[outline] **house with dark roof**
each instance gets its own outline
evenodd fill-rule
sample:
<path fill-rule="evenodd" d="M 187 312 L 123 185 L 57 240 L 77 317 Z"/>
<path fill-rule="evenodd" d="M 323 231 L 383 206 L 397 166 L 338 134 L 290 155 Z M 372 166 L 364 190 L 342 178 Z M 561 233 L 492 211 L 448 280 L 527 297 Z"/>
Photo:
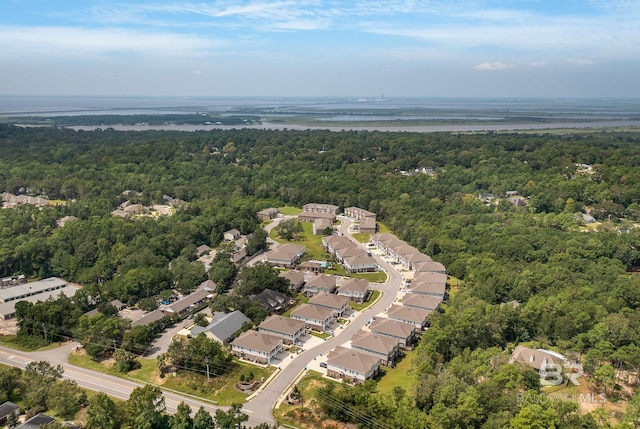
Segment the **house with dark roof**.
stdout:
<path fill-rule="evenodd" d="M 22 424 L 16 427 L 16 429 L 39 429 L 43 426 L 47 426 L 57 420 L 56 419 L 43 413 L 39 413 L 26 421 Z"/>
<path fill-rule="evenodd" d="M 319 293 L 333 293 L 336 289 L 336 277 L 332 275 L 322 274 L 313 277 L 305 284 L 303 289 L 304 293 L 308 296 L 313 295 Z"/>
<path fill-rule="evenodd" d="M 195 310 L 200 307 L 201 307 L 213 296 L 210 292 L 203 289 L 199 289 L 192 293 L 168 306 L 163 309 L 163 312 L 169 315 L 183 315 Z"/>
<path fill-rule="evenodd" d="M 278 355 L 282 350 L 283 342 L 282 338 L 253 330 L 250 330 L 243 333 L 231 343 L 233 354 L 242 359 L 263 364 L 270 364 Z"/>
<path fill-rule="evenodd" d="M 329 352 L 327 360 L 327 375 L 333 378 L 349 380 L 353 382 L 362 382 L 373 377 L 378 373 L 380 365 L 380 359 L 372 355 L 356 350 L 338 346 L 333 351 Z"/>
<path fill-rule="evenodd" d="M 288 309 L 294 302 L 291 297 L 281 292 L 269 289 L 265 289 L 259 294 L 250 296 L 250 299 L 263 305 L 269 314 L 276 312 L 279 313 Z"/>
<path fill-rule="evenodd" d="M 251 323 L 251 320 L 238 310 L 228 313 L 214 312 L 210 323 L 204 327 L 196 325 L 192 329 L 190 334 L 194 337 L 202 333 L 203 333 L 209 338 L 225 344 L 234 338 L 235 334 L 242 329 L 246 323 Z"/>
<path fill-rule="evenodd" d="M 290 313 L 290 318 L 303 321 L 308 329 L 323 332 L 329 328 L 334 318 L 332 309 L 325 307 L 309 304 L 301 304 Z"/>
<path fill-rule="evenodd" d="M 9 418 L 9 416 L 13 414 L 17 417 L 20 415 L 20 407 L 16 404 L 10 401 L 6 401 L 0 405 L 0 425 L 6 423 Z"/>
<path fill-rule="evenodd" d="M 271 315 L 258 326 L 258 331 L 283 338 L 283 343 L 288 345 L 299 343 L 306 331 L 306 326 L 304 321 L 276 315 Z"/>
<path fill-rule="evenodd" d="M 328 308 L 332 310 L 334 317 L 342 317 L 349 307 L 349 297 L 340 296 L 335 294 L 320 293 L 315 295 L 309 299 L 308 303 L 314 305 Z"/>
<path fill-rule="evenodd" d="M 147 326 L 164 318 L 169 316 L 158 309 L 147 313 L 138 319 L 132 321 L 131 326 L 132 328 L 136 326 L 142 325 L 143 326 Z"/>

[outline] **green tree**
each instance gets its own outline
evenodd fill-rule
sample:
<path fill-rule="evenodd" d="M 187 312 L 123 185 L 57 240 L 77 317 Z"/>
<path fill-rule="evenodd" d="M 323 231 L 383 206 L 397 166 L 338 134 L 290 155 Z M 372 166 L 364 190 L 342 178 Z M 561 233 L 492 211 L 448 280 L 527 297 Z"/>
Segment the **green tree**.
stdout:
<path fill-rule="evenodd" d="M 115 402 L 104 393 L 100 392 L 93 397 L 89 402 L 89 405 L 87 409 L 85 427 L 88 429 L 117 429 L 121 427 L 121 416 L 116 406 Z"/>
<path fill-rule="evenodd" d="M 258 294 L 266 289 L 270 289 L 286 293 L 288 292 L 288 284 L 286 280 L 279 276 L 278 272 L 266 263 L 259 263 L 249 267 L 244 267 L 237 276 L 237 281 L 238 285 L 235 289 L 235 294 L 248 296 L 249 295 Z"/>
<path fill-rule="evenodd" d="M 229 410 L 226 411 L 226 412 L 220 409 L 216 410 L 215 419 L 216 427 L 220 429 L 242 429 L 242 423 L 248 421 L 248 415 L 242 412 L 242 404 L 232 404 Z"/>
<path fill-rule="evenodd" d="M 266 232 L 263 228 L 258 227 L 254 230 L 252 234 L 248 240 L 246 245 L 247 255 L 251 256 L 267 248 L 267 238 L 268 236 Z"/>
<path fill-rule="evenodd" d="M 289 219 L 279 223 L 274 229 L 277 235 L 281 238 L 285 240 L 290 241 L 295 239 L 297 235 L 303 232 L 303 228 L 301 223 L 296 219 Z"/>
<path fill-rule="evenodd" d="M 181 256 L 171 261 L 171 274 L 173 281 L 173 285 L 181 294 L 188 294 L 195 290 L 200 283 L 206 279 L 206 273 L 204 265 L 199 261 L 190 262 L 186 257 Z"/>
<path fill-rule="evenodd" d="M 19 385 L 21 374 L 20 368 L 8 367 L 0 367 L 0 403 L 10 400 L 11 396 L 13 392 Z"/>
<path fill-rule="evenodd" d="M 215 429 L 215 425 L 214 420 L 210 413 L 208 412 L 201 406 L 194 416 L 193 421 L 193 429 Z"/>
<path fill-rule="evenodd" d="M 192 429 L 194 425 L 193 419 L 191 417 L 191 409 L 185 402 L 181 402 L 178 406 L 175 414 L 170 417 L 169 421 L 169 425 L 170 429 Z"/>
<path fill-rule="evenodd" d="M 112 355 L 116 362 L 115 367 L 117 371 L 122 373 L 126 373 L 140 366 L 139 362 L 135 358 L 133 354 L 125 349 L 119 348 L 114 351 L 113 355 Z"/>
<path fill-rule="evenodd" d="M 166 410 L 164 398 L 160 389 L 154 386 L 146 385 L 143 387 L 138 387 L 133 390 L 129 398 L 126 402 L 127 417 L 129 426 L 133 429 L 162 429 L 164 422 L 163 414 Z"/>
<path fill-rule="evenodd" d="M 84 390 L 78 387 L 74 381 L 67 380 L 63 380 L 52 384 L 49 388 L 47 394 L 46 403 L 47 407 L 55 412 L 59 416 L 70 421 L 80 409 L 87 404 L 87 396 Z"/>
<path fill-rule="evenodd" d="M 35 361 L 27 364 L 21 378 L 22 389 L 22 393 L 24 404 L 27 409 L 39 406 L 45 406 L 49 395 L 50 388 L 61 378 L 64 371 L 60 365 L 52 366 L 49 362 L 43 361 Z"/>
<path fill-rule="evenodd" d="M 523 406 L 517 415 L 510 420 L 510 427 L 514 429 L 555 429 L 557 426 L 557 417 L 551 409 L 542 407 L 541 405 L 529 403 Z"/>

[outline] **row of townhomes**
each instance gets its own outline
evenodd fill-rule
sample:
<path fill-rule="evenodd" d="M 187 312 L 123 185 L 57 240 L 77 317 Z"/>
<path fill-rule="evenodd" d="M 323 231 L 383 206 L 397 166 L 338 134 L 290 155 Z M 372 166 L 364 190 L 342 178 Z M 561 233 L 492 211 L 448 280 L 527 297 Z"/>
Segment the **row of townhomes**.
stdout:
<path fill-rule="evenodd" d="M 335 257 L 336 261 L 342 264 L 348 273 L 376 272 L 379 268 L 375 260 L 368 251 L 361 248 L 347 237 L 340 235 L 331 235 L 323 237 L 322 242 L 323 247 L 331 254 Z"/>
<path fill-rule="evenodd" d="M 371 235 L 371 245 L 377 247 L 386 257 L 402 266 L 407 272 L 408 288 L 402 299 L 400 304 L 393 304 L 387 309 L 386 313 L 373 318 L 367 329 L 360 331 L 353 336 L 348 346 L 338 347 L 327 356 L 326 367 L 328 376 L 341 379 L 346 379 L 356 382 L 361 382 L 376 375 L 381 365 L 393 366 L 404 350 L 410 350 L 421 332 L 426 329 L 429 313 L 437 310 L 445 297 L 447 276 L 444 266 L 391 234 L 385 233 Z M 336 254 L 345 242 L 339 237 L 328 237 L 324 244 L 328 251 Z"/>

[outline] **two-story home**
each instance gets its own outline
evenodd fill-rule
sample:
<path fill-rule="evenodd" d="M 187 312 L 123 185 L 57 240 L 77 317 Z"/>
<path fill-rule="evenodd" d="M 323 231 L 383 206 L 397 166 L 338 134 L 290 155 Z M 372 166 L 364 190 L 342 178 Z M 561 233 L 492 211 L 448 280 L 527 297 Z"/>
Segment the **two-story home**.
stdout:
<path fill-rule="evenodd" d="M 257 216 L 259 220 L 264 221 L 268 221 L 278 216 L 279 210 L 276 208 L 267 208 L 257 212 Z"/>
<path fill-rule="evenodd" d="M 408 307 L 429 311 L 435 311 L 442 302 L 442 298 L 437 296 L 416 294 L 414 293 L 408 293 L 403 296 L 402 302 L 403 306 Z"/>
<path fill-rule="evenodd" d="M 293 292 L 297 292 L 301 289 L 305 282 L 305 277 L 304 272 L 295 270 L 289 270 L 285 271 L 279 272 L 279 276 L 287 280 L 289 285 L 289 290 Z"/>
<path fill-rule="evenodd" d="M 420 330 L 424 329 L 427 323 L 428 311 L 400 305 L 393 304 L 386 313 L 389 319 L 412 324 L 418 329 Z"/>
<path fill-rule="evenodd" d="M 281 245 L 266 254 L 265 261 L 272 266 L 278 266 L 288 268 L 293 268 L 295 264 L 304 254 L 307 249 L 303 246 L 290 243 Z"/>
<path fill-rule="evenodd" d="M 334 319 L 333 312 L 331 308 L 319 306 L 311 304 L 303 304 L 291 311 L 290 318 L 305 322 L 306 327 L 316 331 L 323 332 L 329 328 Z"/>
<path fill-rule="evenodd" d="M 406 348 L 411 347 L 414 341 L 416 333 L 416 327 L 414 324 L 402 322 L 386 318 L 379 318 L 373 320 L 369 326 L 372 333 L 386 336 L 393 339 L 399 343 L 401 347 Z"/>
<path fill-rule="evenodd" d="M 374 258 L 367 256 L 352 256 L 344 259 L 343 264 L 345 270 L 351 273 L 355 273 L 372 272 L 378 271 L 378 266 Z"/>
<path fill-rule="evenodd" d="M 350 278 L 342 283 L 337 292 L 338 295 L 348 297 L 352 301 L 360 303 L 364 302 L 367 298 L 369 293 L 369 280 L 365 279 Z"/>
<path fill-rule="evenodd" d="M 349 299 L 350 298 L 333 294 L 321 293 L 315 295 L 309 299 L 308 303 L 312 305 L 319 306 L 331 309 L 333 313 L 334 317 L 342 317 L 349 307 Z"/>
<path fill-rule="evenodd" d="M 289 345 L 299 343 L 306 331 L 306 326 L 304 321 L 276 315 L 272 315 L 263 321 L 258 327 L 258 331 L 268 334 L 277 336 L 283 339 L 283 343 Z"/>
<path fill-rule="evenodd" d="M 336 276 L 324 274 L 320 274 L 315 276 L 308 280 L 303 289 L 304 293 L 309 296 L 319 293 L 333 293 L 336 289 Z"/>
<path fill-rule="evenodd" d="M 270 364 L 278 355 L 282 350 L 284 340 L 280 337 L 252 330 L 243 333 L 231 343 L 233 353 L 240 358 L 250 361 L 265 364 Z"/>
<path fill-rule="evenodd" d="M 441 283 L 443 282 L 436 283 L 421 281 L 412 281 L 411 284 L 410 292 L 416 294 L 438 297 L 442 299 L 444 298 L 446 290 L 446 283 Z"/>
<path fill-rule="evenodd" d="M 334 378 L 341 379 L 346 379 L 355 382 L 362 382 L 375 376 L 379 370 L 380 364 L 380 359 L 372 355 L 355 350 L 339 346 L 329 353 L 327 360 L 327 375 Z"/>
<path fill-rule="evenodd" d="M 446 284 L 447 279 L 447 275 L 445 273 L 437 272 L 416 272 L 412 281 L 412 286 L 420 282 L 435 283 L 439 283 Z"/>
<path fill-rule="evenodd" d="M 351 344 L 351 348 L 355 350 L 361 351 L 379 358 L 382 364 L 389 366 L 394 366 L 394 365 L 399 353 L 399 343 L 392 338 L 370 332 L 366 332 L 361 330 L 352 337 Z"/>
<path fill-rule="evenodd" d="M 225 231 L 223 234 L 223 239 L 226 241 L 234 241 L 238 240 L 241 236 L 241 232 L 236 229 L 230 229 L 232 230 Z"/>

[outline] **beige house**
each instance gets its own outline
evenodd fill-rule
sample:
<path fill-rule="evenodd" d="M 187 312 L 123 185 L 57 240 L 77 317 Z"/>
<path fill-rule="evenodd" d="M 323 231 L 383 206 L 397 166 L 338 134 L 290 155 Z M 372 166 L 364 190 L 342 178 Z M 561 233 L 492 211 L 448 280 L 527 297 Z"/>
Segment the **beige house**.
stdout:
<path fill-rule="evenodd" d="M 285 271 L 279 272 L 279 276 L 285 279 L 289 282 L 289 290 L 297 292 L 304 284 L 305 280 L 305 276 L 303 272 L 295 270 L 289 270 Z"/>
<path fill-rule="evenodd" d="M 395 340 L 404 348 L 410 347 L 414 340 L 416 333 L 416 325 L 386 318 L 379 318 L 372 321 L 369 326 L 372 333 L 386 336 Z"/>
<path fill-rule="evenodd" d="M 557 367 L 558 365 L 562 366 L 567 360 L 565 357 L 558 353 L 542 349 L 534 349 L 522 346 L 517 346 L 514 350 L 511 357 L 510 362 L 518 361 L 525 363 L 530 366 L 539 371 Z"/>
<path fill-rule="evenodd" d="M 258 327 L 258 331 L 261 332 L 279 337 L 283 339 L 283 343 L 288 345 L 299 343 L 306 331 L 305 322 L 303 321 L 277 315 L 272 315 L 263 321 Z"/>
<path fill-rule="evenodd" d="M 257 216 L 259 220 L 264 221 L 268 221 L 278 216 L 279 210 L 276 208 L 267 208 L 257 212 Z"/>
<path fill-rule="evenodd" d="M 343 315 L 349 307 L 349 299 L 350 298 L 333 294 L 323 293 L 319 293 L 309 299 L 308 303 L 314 305 L 328 308 L 332 310 L 334 317 L 342 317 Z"/>
<path fill-rule="evenodd" d="M 386 313 L 389 319 L 412 324 L 418 329 L 422 330 L 426 325 L 429 312 L 428 311 L 400 305 L 393 304 Z"/>
<path fill-rule="evenodd" d="M 304 291 L 307 296 L 313 295 L 319 293 L 333 293 L 336 288 L 336 277 L 332 275 L 323 274 L 319 274 L 308 280 L 304 287 Z"/>
<path fill-rule="evenodd" d="M 355 302 L 361 303 L 365 301 L 369 293 L 369 280 L 365 279 L 350 278 L 342 283 L 338 290 L 337 294 L 340 296 L 344 296 Z"/>
<path fill-rule="evenodd" d="M 306 328 L 321 332 L 323 332 L 329 328 L 334 319 L 333 312 L 331 308 L 308 304 L 302 304 L 293 310 L 290 315 L 291 319 L 300 320 L 304 322 L 306 326 Z"/>
<path fill-rule="evenodd" d="M 366 332 L 361 330 L 352 337 L 351 348 L 355 350 L 370 354 L 380 359 L 381 363 L 387 366 L 394 366 L 396 360 L 399 354 L 399 343 L 395 339 L 385 336 L 370 332 Z"/>
<path fill-rule="evenodd" d="M 362 382 L 375 376 L 379 370 L 380 363 L 380 359 L 372 355 L 356 350 L 339 346 L 329 353 L 327 362 L 327 375 L 333 378 L 340 379 L 345 379 L 354 382 Z"/>
<path fill-rule="evenodd" d="M 263 364 L 270 364 L 278 355 L 282 351 L 283 339 L 280 337 L 252 330 L 243 333 L 231 343 L 233 354 L 242 359 Z"/>
<path fill-rule="evenodd" d="M 435 311 L 442 302 L 442 298 L 440 297 L 428 295 L 424 295 L 412 293 L 408 293 L 403 296 L 402 302 L 403 306 L 408 307 L 429 311 Z"/>

